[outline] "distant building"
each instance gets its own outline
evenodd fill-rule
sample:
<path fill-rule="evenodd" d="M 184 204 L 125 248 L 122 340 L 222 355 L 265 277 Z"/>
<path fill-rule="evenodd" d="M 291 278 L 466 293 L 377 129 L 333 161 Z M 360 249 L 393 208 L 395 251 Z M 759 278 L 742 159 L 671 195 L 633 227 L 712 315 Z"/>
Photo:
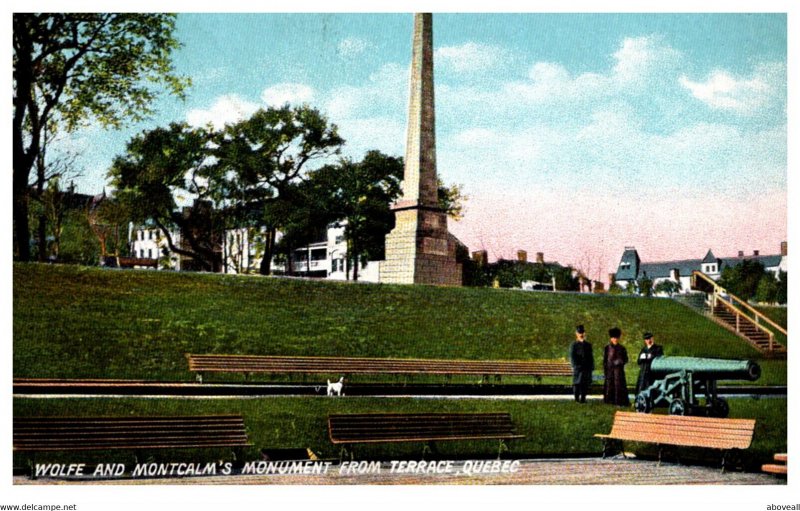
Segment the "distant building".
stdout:
<path fill-rule="evenodd" d="M 754 251 L 752 255 L 745 255 L 741 250 L 736 257 L 719 258 L 715 256 L 710 248 L 703 259 L 692 259 L 655 262 L 642 262 L 635 247 L 625 247 L 616 274 L 611 274 L 612 282 L 626 289 L 630 284 L 644 277 L 651 279 L 654 287 L 660 282 L 668 280 L 681 283 L 680 293 L 687 293 L 691 291 L 691 276 L 693 271 L 699 271 L 704 273 L 714 280 L 718 280 L 726 267 L 733 267 L 745 260 L 757 261 L 761 263 L 765 269 L 777 275 L 779 271 L 788 271 L 788 260 L 787 243 L 782 241 L 779 254 L 769 255 L 761 255 L 759 251 Z"/>

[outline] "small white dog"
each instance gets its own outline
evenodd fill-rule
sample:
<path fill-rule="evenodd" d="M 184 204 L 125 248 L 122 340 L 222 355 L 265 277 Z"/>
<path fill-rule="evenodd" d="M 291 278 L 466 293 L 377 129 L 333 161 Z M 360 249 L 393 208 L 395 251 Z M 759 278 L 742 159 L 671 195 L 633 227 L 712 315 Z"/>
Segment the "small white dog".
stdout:
<path fill-rule="evenodd" d="M 340 377 L 339 381 L 334 383 L 327 379 L 327 396 L 332 396 L 335 394 L 338 396 L 342 396 L 343 389 L 343 385 L 344 377 Z"/>

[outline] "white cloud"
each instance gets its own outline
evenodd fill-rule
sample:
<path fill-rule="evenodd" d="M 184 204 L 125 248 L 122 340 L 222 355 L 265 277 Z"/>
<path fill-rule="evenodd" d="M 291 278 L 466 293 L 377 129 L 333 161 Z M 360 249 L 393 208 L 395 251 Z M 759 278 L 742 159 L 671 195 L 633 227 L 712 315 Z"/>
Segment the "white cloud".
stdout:
<path fill-rule="evenodd" d="M 473 42 L 468 42 L 462 45 L 441 47 L 435 50 L 434 59 L 436 67 L 440 66 L 447 70 L 452 70 L 458 73 L 472 73 L 481 72 L 502 64 L 510 59 L 510 53 L 501 47 Z"/>
<path fill-rule="evenodd" d="M 781 64 L 764 64 L 757 67 L 751 77 L 737 77 L 724 70 L 714 70 L 704 82 L 696 82 L 683 75 L 679 78 L 680 84 L 691 92 L 692 96 L 716 109 L 728 110 L 743 114 L 750 114 L 755 113 L 779 96 L 782 91 L 785 80 L 785 67 Z"/>
<path fill-rule="evenodd" d="M 206 109 L 196 109 L 190 110 L 187 114 L 187 121 L 190 125 L 199 127 L 211 124 L 215 129 L 219 129 L 223 127 L 227 124 L 235 123 L 248 117 L 258 110 L 260 105 L 246 100 L 237 95 L 234 94 L 218 97 L 210 108 Z"/>
<path fill-rule="evenodd" d="M 315 93 L 313 89 L 305 84 L 297 83 L 280 83 L 269 87 L 264 90 L 261 95 L 261 99 L 267 106 L 280 107 L 288 103 L 294 105 L 311 102 L 315 98 Z"/>
<path fill-rule="evenodd" d="M 346 58 L 353 58 L 359 56 L 368 49 L 372 45 L 367 41 L 359 38 L 351 37 L 341 40 L 337 48 L 339 56 Z"/>
<path fill-rule="evenodd" d="M 619 50 L 614 53 L 615 64 L 613 70 L 614 81 L 624 83 L 630 82 L 639 83 L 652 74 L 657 72 L 662 73 L 667 71 L 679 62 L 681 56 L 679 52 L 665 44 L 656 36 L 644 36 L 646 37 L 625 38 Z"/>

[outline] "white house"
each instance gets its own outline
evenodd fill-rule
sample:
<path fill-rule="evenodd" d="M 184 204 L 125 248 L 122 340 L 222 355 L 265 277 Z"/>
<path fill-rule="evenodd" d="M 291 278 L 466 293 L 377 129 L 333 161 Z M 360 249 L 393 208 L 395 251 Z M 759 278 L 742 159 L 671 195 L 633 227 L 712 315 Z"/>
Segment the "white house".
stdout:
<path fill-rule="evenodd" d="M 158 268 L 162 269 L 168 269 L 181 270 L 181 262 L 180 257 L 169 250 L 167 240 L 160 229 L 152 227 L 139 227 L 141 228 L 129 230 L 131 238 L 130 243 L 131 256 L 141 259 L 157 259 L 159 262 Z M 174 244 L 180 244 L 180 233 L 176 231 L 170 233 Z"/>
<path fill-rule="evenodd" d="M 745 260 L 754 260 L 760 262 L 766 270 L 778 275 L 779 271 L 788 271 L 788 259 L 787 242 L 781 242 L 780 253 L 773 255 L 761 255 L 759 251 L 754 251 L 752 255 L 744 255 L 744 251 L 739 251 L 737 257 L 717 258 L 709 248 L 704 258 L 642 263 L 636 247 L 625 247 L 623 254 L 616 273 L 611 275 L 612 281 L 625 288 L 633 282 L 643 277 L 651 278 L 654 287 L 660 282 L 668 280 L 681 283 L 680 293 L 687 293 L 691 291 L 691 276 L 693 271 L 700 271 L 717 281 L 725 267 L 733 267 Z"/>

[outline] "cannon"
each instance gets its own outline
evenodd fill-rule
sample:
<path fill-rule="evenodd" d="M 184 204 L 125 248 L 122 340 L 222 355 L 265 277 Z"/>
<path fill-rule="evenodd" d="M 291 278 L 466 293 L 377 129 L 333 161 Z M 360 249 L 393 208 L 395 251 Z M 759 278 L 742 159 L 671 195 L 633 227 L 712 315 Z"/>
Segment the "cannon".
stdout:
<path fill-rule="evenodd" d="M 635 408 L 637 412 L 647 413 L 656 407 L 667 407 L 670 415 L 702 415 L 722 418 L 727 417 L 729 410 L 728 402 L 717 395 L 717 380 L 738 380 L 755 381 L 760 377 L 761 369 L 757 363 L 747 360 L 736 360 L 684 357 L 661 356 L 652 360 L 649 373 L 655 380 L 653 384 L 639 392 L 635 399 Z"/>

